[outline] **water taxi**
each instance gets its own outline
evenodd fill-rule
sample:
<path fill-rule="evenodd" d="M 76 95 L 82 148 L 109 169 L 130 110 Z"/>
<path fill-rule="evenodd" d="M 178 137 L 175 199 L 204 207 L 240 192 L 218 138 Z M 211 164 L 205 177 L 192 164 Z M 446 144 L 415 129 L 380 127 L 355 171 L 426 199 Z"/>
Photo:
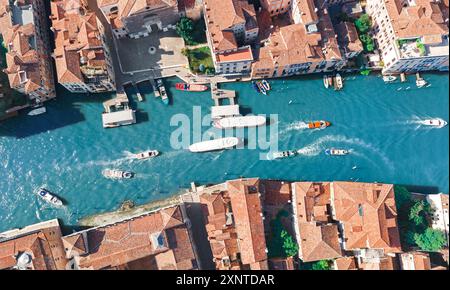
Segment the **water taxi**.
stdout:
<path fill-rule="evenodd" d="M 46 113 L 46 107 L 42 106 L 35 108 L 29 112 L 28 113 L 27 115 L 32 116 L 34 116 Z"/>
<path fill-rule="evenodd" d="M 448 123 L 444 120 L 439 118 L 434 118 L 436 119 L 428 119 L 421 122 L 423 125 L 428 126 L 439 128 L 442 128 L 446 126 L 447 124 Z"/>
<path fill-rule="evenodd" d="M 262 126 L 266 124 L 266 118 L 263 116 L 234 116 L 232 117 L 227 117 L 216 120 L 213 124 L 215 128 L 222 129 L 242 128 L 251 127 L 255 127 Z"/>
<path fill-rule="evenodd" d="M 104 169 L 102 173 L 104 177 L 114 179 L 130 179 L 134 177 L 134 173 L 129 171 L 116 170 L 112 169 Z"/>
<path fill-rule="evenodd" d="M 272 158 L 275 159 L 279 159 L 292 157 L 297 155 L 298 154 L 297 151 L 291 150 L 286 150 L 288 151 L 275 152 L 272 154 Z"/>
<path fill-rule="evenodd" d="M 133 155 L 134 159 L 143 160 L 156 157 L 160 154 L 160 152 L 156 150 L 150 150 L 146 151 L 139 153 Z"/>
<path fill-rule="evenodd" d="M 339 73 L 337 73 L 334 79 L 334 89 L 337 90 L 341 90 L 343 87 L 343 82 L 342 78 Z"/>
<path fill-rule="evenodd" d="M 188 147 L 190 152 L 197 153 L 215 151 L 227 149 L 230 149 L 240 144 L 241 142 L 242 141 L 238 138 L 234 137 L 226 137 L 228 138 L 223 138 L 195 143 Z"/>
<path fill-rule="evenodd" d="M 396 79 L 397 81 L 397 77 L 390 75 L 385 75 L 387 76 L 383 76 L 383 81 L 386 83 L 391 83 L 395 81 Z"/>
<path fill-rule="evenodd" d="M 44 188 L 40 188 L 36 193 L 37 195 L 45 201 L 55 206 L 62 206 L 63 204 L 62 200 L 57 197 L 57 196 L 51 193 L 51 192 Z"/>
<path fill-rule="evenodd" d="M 178 90 L 182 91 L 197 92 L 202 92 L 208 90 L 208 87 L 205 85 L 196 84 L 180 83 L 176 83 L 175 88 Z"/>
<path fill-rule="evenodd" d="M 330 148 L 332 149 L 326 149 L 325 152 L 326 155 L 337 156 L 342 156 L 346 155 L 350 153 L 348 150 L 342 149 L 336 149 Z"/>
<path fill-rule="evenodd" d="M 308 124 L 308 128 L 311 129 L 323 129 L 330 126 L 331 124 L 330 122 L 322 120 L 318 121 L 316 121 L 310 122 Z"/>

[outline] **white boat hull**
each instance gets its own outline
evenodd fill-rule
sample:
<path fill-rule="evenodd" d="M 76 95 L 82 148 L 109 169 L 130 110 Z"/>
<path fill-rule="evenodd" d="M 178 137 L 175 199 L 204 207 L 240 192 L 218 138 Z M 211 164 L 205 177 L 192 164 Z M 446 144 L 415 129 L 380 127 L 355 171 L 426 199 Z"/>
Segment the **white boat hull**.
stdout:
<path fill-rule="evenodd" d="M 197 153 L 213 151 L 228 149 L 230 149 L 240 144 L 240 139 L 235 137 L 227 137 L 229 138 L 224 138 L 206 141 L 201 142 L 193 144 L 189 146 L 189 150 L 194 153 Z"/>
<path fill-rule="evenodd" d="M 44 188 L 40 188 L 36 194 L 42 199 L 47 202 L 55 206 L 63 206 L 63 202 L 57 197 L 49 191 Z"/>
<path fill-rule="evenodd" d="M 214 126 L 217 128 L 222 129 L 243 128 L 248 127 L 255 127 L 262 126 L 266 124 L 266 118 L 263 116 L 242 116 L 238 117 L 228 117 L 220 119 L 214 122 Z"/>
<path fill-rule="evenodd" d="M 143 152 L 139 153 L 133 155 L 134 158 L 139 160 L 143 160 L 158 157 L 160 153 L 156 150 L 151 150 Z"/>
<path fill-rule="evenodd" d="M 423 125 L 438 128 L 442 128 L 446 126 L 447 124 L 447 122 L 445 120 L 441 119 L 429 119 L 421 122 Z"/>
<path fill-rule="evenodd" d="M 29 112 L 28 113 L 29 116 L 33 116 L 40 115 L 46 113 L 46 108 L 44 107 L 41 107 L 34 109 Z"/>

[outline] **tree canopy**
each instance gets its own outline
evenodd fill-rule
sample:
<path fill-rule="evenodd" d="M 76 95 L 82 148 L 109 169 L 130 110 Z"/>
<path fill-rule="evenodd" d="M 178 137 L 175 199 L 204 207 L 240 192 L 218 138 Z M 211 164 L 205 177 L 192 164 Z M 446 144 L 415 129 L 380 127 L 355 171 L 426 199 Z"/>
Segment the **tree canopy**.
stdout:
<path fill-rule="evenodd" d="M 176 25 L 176 32 L 184 39 L 187 44 L 189 44 L 193 43 L 194 24 L 192 20 L 186 17 L 182 17 Z"/>
<path fill-rule="evenodd" d="M 414 236 L 414 240 L 417 245 L 421 250 L 426 251 L 438 251 L 442 249 L 445 245 L 446 243 L 446 238 L 443 232 L 439 230 L 430 228 L 428 228 L 422 233 L 415 233 Z"/>
<path fill-rule="evenodd" d="M 370 30 L 371 26 L 371 20 L 368 14 L 363 14 L 355 21 L 355 25 L 357 29 L 361 34 L 365 34 L 366 33 Z"/>
<path fill-rule="evenodd" d="M 413 222 L 417 227 L 426 227 L 428 223 L 427 219 L 431 216 L 432 212 L 431 208 L 428 202 L 427 202 L 423 200 L 419 200 L 419 201 L 414 202 L 410 209 L 409 215 L 408 216 L 409 220 Z"/>
<path fill-rule="evenodd" d="M 330 261 L 326 260 L 321 260 L 312 264 L 312 270 L 329 270 L 331 269 L 331 265 Z"/>

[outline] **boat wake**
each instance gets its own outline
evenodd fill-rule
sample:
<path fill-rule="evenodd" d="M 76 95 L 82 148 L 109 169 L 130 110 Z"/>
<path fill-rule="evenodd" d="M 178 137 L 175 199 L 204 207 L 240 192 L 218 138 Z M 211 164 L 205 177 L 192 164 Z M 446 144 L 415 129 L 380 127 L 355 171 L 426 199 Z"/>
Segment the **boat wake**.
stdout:
<path fill-rule="evenodd" d="M 279 134 L 282 135 L 292 131 L 302 131 L 306 129 L 308 129 L 308 123 L 301 121 L 297 121 L 289 124 L 283 129 L 281 130 Z"/>

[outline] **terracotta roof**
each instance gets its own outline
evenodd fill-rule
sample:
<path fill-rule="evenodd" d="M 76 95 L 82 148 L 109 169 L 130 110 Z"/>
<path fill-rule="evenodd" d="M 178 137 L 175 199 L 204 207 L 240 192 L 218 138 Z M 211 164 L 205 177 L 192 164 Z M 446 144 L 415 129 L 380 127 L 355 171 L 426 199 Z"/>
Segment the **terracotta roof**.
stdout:
<path fill-rule="evenodd" d="M 264 206 L 283 206 L 287 204 L 292 200 L 291 191 L 291 186 L 289 182 L 276 181 L 270 180 L 261 180 L 264 187 L 264 203 L 263 201 Z"/>
<path fill-rule="evenodd" d="M 400 255 L 400 259 L 403 271 L 404 270 L 431 270 L 431 266 L 430 257 L 428 253 L 418 252 L 409 252 L 407 253 L 401 253 Z"/>
<path fill-rule="evenodd" d="M 262 212 L 258 179 L 241 179 L 241 180 L 227 181 L 227 188 L 229 193 L 236 226 L 236 231 L 238 236 L 242 263 L 247 264 L 252 264 L 267 260 L 266 246 L 262 216 Z"/>
<path fill-rule="evenodd" d="M 445 21 L 448 16 L 448 2 L 443 1 L 440 3 L 428 0 L 414 0 L 415 5 L 404 5 L 404 1 L 398 0 L 384 0 L 386 8 L 395 32 L 396 36 L 400 38 L 407 38 L 420 36 L 433 35 L 433 34 L 442 35 L 448 34 L 449 30 L 448 25 Z"/>
<path fill-rule="evenodd" d="M 56 65 L 58 81 L 61 83 L 85 83 L 84 72 L 96 71 L 95 75 L 107 75 L 106 62 L 103 49 L 96 17 L 94 13 L 88 10 L 76 1 L 64 0 L 51 1 L 51 12 L 52 27 L 55 38 L 55 47 L 54 56 Z M 79 4 L 72 5 L 74 2 Z"/>
<path fill-rule="evenodd" d="M 397 211 L 395 203 L 393 185 L 389 184 L 360 183 L 354 182 L 333 182 L 331 194 L 332 198 L 332 203 L 335 214 L 333 218 L 342 224 L 346 250 L 350 250 L 362 248 L 380 248 L 387 252 L 401 252 L 399 234 L 397 224 Z"/>
<path fill-rule="evenodd" d="M 176 206 L 152 213 L 137 217 L 114 224 L 91 229 L 64 237 L 65 244 L 73 244 L 73 241 L 78 241 L 80 235 L 86 235 L 85 247 L 79 247 L 66 248 L 67 254 L 72 253 L 76 256 L 80 255 L 78 264 L 82 269 L 104 269 L 122 267 L 126 268 L 128 263 L 145 259 L 151 262 L 151 269 L 178 269 L 182 270 L 193 269 L 196 265 L 191 242 L 185 225 L 180 207 Z M 88 253 L 77 252 L 83 249 L 88 248 Z"/>
<path fill-rule="evenodd" d="M 268 261 L 270 270 L 295 270 L 293 259 L 292 257 L 288 257 L 286 258 L 270 258 Z"/>
<path fill-rule="evenodd" d="M 342 255 L 338 237 L 338 228 L 336 224 L 318 225 L 314 223 L 308 223 L 304 222 L 299 224 L 299 230 L 301 238 L 300 243 L 299 241 L 301 251 L 300 258 L 303 262 L 307 262 L 332 259 L 339 257 Z"/>
<path fill-rule="evenodd" d="M 358 270 L 356 263 L 355 257 L 341 257 L 334 260 L 334 264 L 335 270 Z"/>
<path fill-rule="evenodd" d="M 360 40 L 359 39 L 356 28 L 354 24 L 350 22 L 342 22 L 336 25 L 336 30 L 338 37 L 338 42 L 341 47 L 346 49 L 346 52 L 360 52 L 363 50 L 363 46 Z"/>
<path fill-rule="evenodd" d="M 67 263 L 67 261 L 64 256 L 64 252 L 61 237 L 61 232 L 59 226 L 45 226 L 45 227 L 38 229 L 9 238 L 5 240 L 0 240 L 0 269 L 8 269 L 16 266 L 18 256 L 23 253 L 31 254 L 32 258 L 31 269 L 38 270 L 64 270 Z"/>

